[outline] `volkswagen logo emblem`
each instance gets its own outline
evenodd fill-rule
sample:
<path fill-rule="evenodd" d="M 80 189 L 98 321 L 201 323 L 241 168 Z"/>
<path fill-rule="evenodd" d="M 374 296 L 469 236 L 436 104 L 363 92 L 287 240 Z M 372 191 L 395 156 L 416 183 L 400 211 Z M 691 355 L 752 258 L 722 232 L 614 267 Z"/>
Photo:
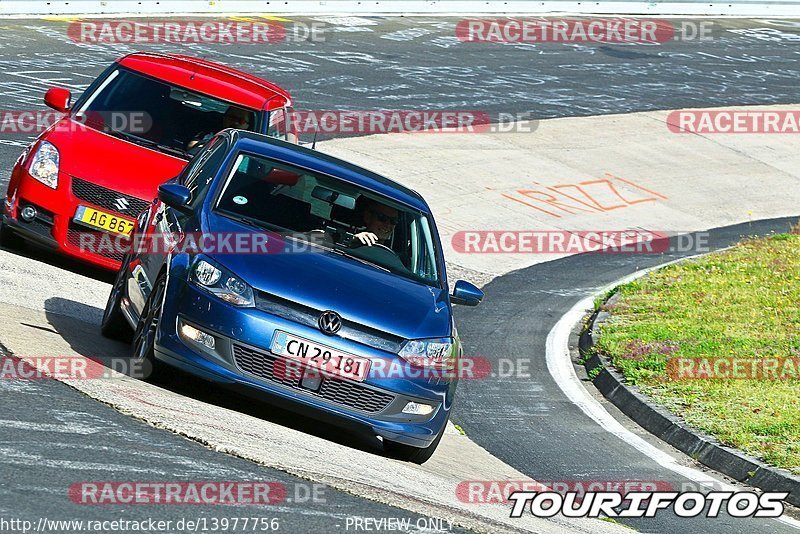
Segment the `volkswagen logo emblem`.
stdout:
<path fill-rule="evenodd" d="M 326 334 L 331 335 L 336 334 L 340 329 L 342 325 L 342 320 L 340 315 L 333 311 L 324 311 L 319 317 L 318 324 L 321 331 Z"/>
<path fill-rule="evenodd" d="M 113 205 L 118 211 L 123 212 L 127 210 L 130 206 L 130 202 L 125 197 L 120 197 L 114 200 Z"/>

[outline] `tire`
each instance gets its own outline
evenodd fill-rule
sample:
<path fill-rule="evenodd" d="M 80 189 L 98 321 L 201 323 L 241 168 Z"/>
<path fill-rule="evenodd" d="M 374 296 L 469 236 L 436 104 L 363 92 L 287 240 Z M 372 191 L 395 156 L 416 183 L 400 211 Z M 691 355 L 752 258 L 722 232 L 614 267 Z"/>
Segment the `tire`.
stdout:
<path fill-rule="evenodd" d="M 24 245 L 24 239 L 15 233 L 6 225 L 0 221 L 0 247 L 9 250 L 16 250 L 22 248 Z"/>
<path fill-rule="evenodd" d="M 143 362 L 144 375 L 142 379 L 148 382 L 162 382 L 168 380 L 170 374 L 166 365 L 155 358 L 154 347 L 156 334 L 160 321 L 166 287 L 166 276 L 162 274 L 157 279 L 141 313 L 133 339 L 133 360 Z"/>
<path fill-rule="evenodd" d="M 384 451 L 391 457 L 400 460 L 417 464 L 423 464 L 431 458 L 438 446 L 442 438 L 447 426 L 447 420 L 432 443 L 428 447 L 422 448 L 407 445 L 384 439 Z"/>
<path fill-rule="evenodd" d="M 121 310 L 121 302 L 124 291 L 125 277 L 127 271 L 128 259 L 127 257 L 122 261 L 122 266 L 117 275 L 108 298 L 101 324 L 101 332 L 104 337 L 111 339 L 127 342 L 131 342 L 134 332 Z"/>

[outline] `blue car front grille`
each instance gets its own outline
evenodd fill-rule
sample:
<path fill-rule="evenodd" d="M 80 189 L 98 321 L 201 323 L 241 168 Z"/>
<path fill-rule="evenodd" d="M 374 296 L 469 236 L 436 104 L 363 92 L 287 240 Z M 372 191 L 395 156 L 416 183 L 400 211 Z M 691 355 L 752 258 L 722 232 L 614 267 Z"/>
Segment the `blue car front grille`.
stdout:
<path fill-rule="evenodd" d="M 235 364 L 242 370 L 270 382 L 301 391 L 313 396 L 318 397 L 330 402 L 368 413 L 378 413 L 382 411 L 394 400 L 394 395 L 377 390 L 360 383 L 345 379 L 331 379 L 323 378 L 319 391 L 314 391 L 303 388 L 300 384 L 300 378 L 293 373 L 283 372 L 285 368 L 285 360 L 269 352 L 255 349 L 235 343 L 233 347 Z"/>
<path fill-rule="evenodd" d="M 255 304 L 258 309 L 271 314 L 306 326 L 317 328 L 317 324 L 320 314 L 325 310 L 319 310 L 261 291 L 257 291 Z M 404 340 L 400 337 L 350 321 L 345 318 L 342 322 L 342 326 L 337 336 L 380 350 L 386 351 L 394 354 L 398 353 Z"/>

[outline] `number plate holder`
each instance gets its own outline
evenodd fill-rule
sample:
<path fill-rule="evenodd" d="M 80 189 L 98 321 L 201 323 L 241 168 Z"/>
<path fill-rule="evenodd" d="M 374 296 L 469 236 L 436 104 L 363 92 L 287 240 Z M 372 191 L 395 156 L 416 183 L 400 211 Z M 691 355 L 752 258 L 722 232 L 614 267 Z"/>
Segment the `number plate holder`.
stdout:
<path fill-rule="evenodd" d="M 276 331 L 271 344 L 271 351 L 277 355 L 301 363 L 305 367 L 316 369 L 326 378 L 340 378 L 363 382 L 368 376 L 371 360 L 367 358 L 358 356 L 281 331 Z M 304 373 L 303 382 L 307 378 Z"/>

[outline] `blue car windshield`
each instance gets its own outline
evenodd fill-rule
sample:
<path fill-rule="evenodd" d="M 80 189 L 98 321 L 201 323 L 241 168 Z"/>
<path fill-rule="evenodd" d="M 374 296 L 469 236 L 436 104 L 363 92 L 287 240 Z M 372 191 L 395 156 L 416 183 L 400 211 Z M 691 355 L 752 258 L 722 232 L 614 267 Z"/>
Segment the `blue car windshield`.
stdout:
<path fill-rule="evenodd" d="M 430 285 L 441 287 L 441 281 L 437 261 L 440 249 L 429 218 L 426 214 L 338 179 L 254 155 L 239 152 L 214 209 L 223 216 L 246 221 L 348 257 L 354 260 Z"/>

